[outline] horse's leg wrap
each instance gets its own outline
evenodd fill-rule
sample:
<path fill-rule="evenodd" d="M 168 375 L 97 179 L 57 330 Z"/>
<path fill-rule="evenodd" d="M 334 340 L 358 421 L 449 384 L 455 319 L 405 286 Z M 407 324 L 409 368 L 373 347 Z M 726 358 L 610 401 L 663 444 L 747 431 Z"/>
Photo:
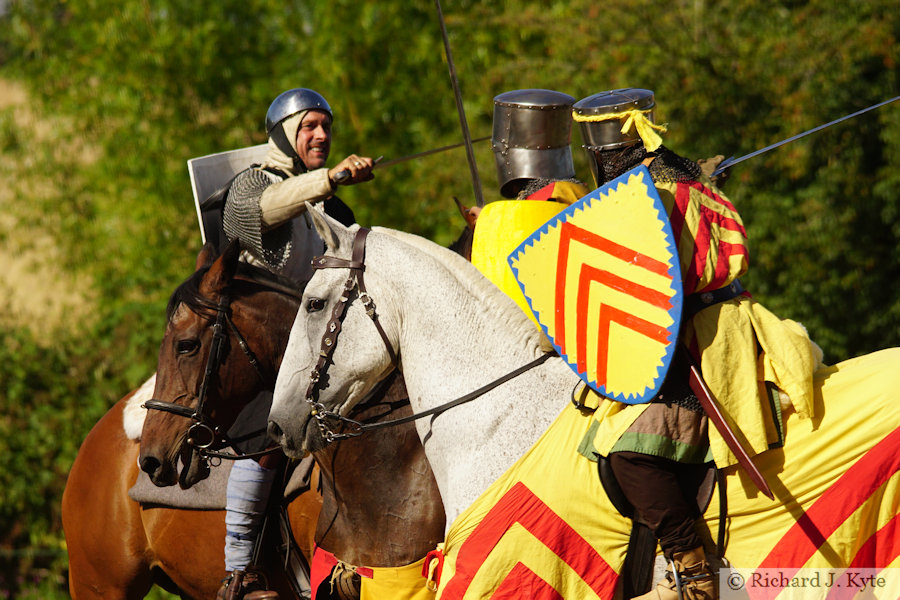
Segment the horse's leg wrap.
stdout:
<path fill-rule="evenodd" d="M 254 547 L 264 518 L 273 482 L 279 470 L 262 467 L 253 460 L 236 460 L 229 475 L 226 494 L 226 515 L 225 564 L 227 572 L 245 570 L 252 560 Z"/>

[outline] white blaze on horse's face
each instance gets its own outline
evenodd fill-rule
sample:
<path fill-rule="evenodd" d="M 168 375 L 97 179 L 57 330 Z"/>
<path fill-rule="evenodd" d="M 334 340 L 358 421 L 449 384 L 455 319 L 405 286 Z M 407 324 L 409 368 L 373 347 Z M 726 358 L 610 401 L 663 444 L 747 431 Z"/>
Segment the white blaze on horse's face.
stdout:
<path fill-rule="evenodd" d="M 321 448 L 323 442 L 316 419 L 312 418 L 306 396 L 312 373 L 319 359 L 323 338 L 330 325 L 335 307 L 341 304 L 341 297 L 351 272 L 349 268 L 326 268 L 317 270 L 305 289 L 300 309 L 296 317 L 277 379 L 270 419 L 284 435 L 278 440 L 288 454 L 295 455 Z M 327 362 L 317 388 L 317 401 L 327 409 L 345 415 L 368 394 L 391 369 L 391 362 L 384 343 L 354 290 L 341 323 L 331 360 Z M 329 248 L 327 255 L 349 260 L 352 253 L 353 240 L 358 227 L 347 228 L 323 215 L 317 209 L 309 209 L 315 224 Z M 384 289 L 366 277 L 366 285 L 376 304 Z M 329 421 L 332 428 L 338 427 L 334 421 Z"/>

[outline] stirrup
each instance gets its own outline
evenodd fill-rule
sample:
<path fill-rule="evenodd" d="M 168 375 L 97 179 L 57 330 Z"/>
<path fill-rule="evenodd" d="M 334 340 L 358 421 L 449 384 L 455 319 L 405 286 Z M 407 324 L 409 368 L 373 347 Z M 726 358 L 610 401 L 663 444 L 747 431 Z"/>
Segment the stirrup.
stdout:
<path fill-rule="evenodd" d="M 672 579 L 675 585 L 675 589 L 678 599 L 679 600 L 684 600 L 684 595 L 682 589 L 682 579 L 681 574 L 678 569 L 673 558 L 670 562 Z"/>
<path fill-rule="evenodd" d="M 250 567 L 246 570 L 237 570 L 230 573 L 222 580 L 222 584 L 217 595 L 217 600 L 275 600 L 281 597 L 276 591 L 269 590 L 268 579 L 266 575 L 262 570 Z M 247 583 L 252 587 L 247 589 Z"/>
<path fill-rule="evenodd" d="M 685 586 L 697 581 L 709 578 L 714 579 L 715 575 L 712 570 L 702 571 L 692 575 L 684 573 L 678 569 L 674 559 L 668 561 L 671 570 L 667 570 L 665 577 L 666 580 L 674 584 L 674 590 L 678 600 L 687 600 L 684 592 Z"/>

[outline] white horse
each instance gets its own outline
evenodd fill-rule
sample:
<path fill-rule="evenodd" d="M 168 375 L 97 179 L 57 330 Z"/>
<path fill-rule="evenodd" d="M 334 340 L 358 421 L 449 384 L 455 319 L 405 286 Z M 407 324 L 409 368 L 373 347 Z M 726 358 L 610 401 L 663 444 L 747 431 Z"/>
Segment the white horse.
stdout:
<path fill-rule="evenodd" d="M 356 226 L 349 229 L 310 210 L 330 256 L 307 285 L 278 378 L 269 429 L 290 456 L 321 448 L 328 434 L 326 410 L 345 415 L 391 371 L 394 352 L 399 358 L 414 412 L 431 411 L 542 357 L 540 334 L 518 306 L 457 255 L 417 236 L 378 227 L 359 243 Z M 595 467 L 585 458 L 573 466 L 562 464 L 589 430 L 592 419 L 571 407 L 569 400 L 579 378 L 555 355 L 473 400 L 416 422 L 443 498 L 449 530 L 446 552 L 463 553 L 450 559 L 438 593 L 458 598 L 472 588 L 493 590 L 513 585 L 526 596 L 556 590 L 546 597 L 612 597 L 628 538 L 628 521 L 616 513 L 597 480 Z M 736 567 L 765 568 L 875 567 L 900 566 L 900 517 L 900 404 L 894 400 L 900 385 L 900 350 L 888 350 L 824 370 L 816 379 L 817 422 L 803 427 L 786 415 L 786 448 L 766 452 L 755 459 L 774 487 L 776 503 L 762 497 L 736 468 L 727 469 L 730 543 L 727 555 Z M 550 472 L 526 472 L 524 488 L 511 472 L 537 451 Z M 503 512 L 512 501 L 525 503 L 541 517 L 532 522 L 520 512 Z M 534 537 L 555 554 L 548 557 L 542 548 L 519 560 Z M 556 507 L 546 508 L 543 496 L 562 495 L 560 519 Z M 362 270 L 365 289 L 357 296 L 350 285 Z M 494 559 L 487 552 L 506 545 L 510 557 Z M 719 526 L 714 515 L 706 518 L 712 537 Z M 571 531 L 574 522 L 591 521 L 585 530 Z M 868 402 L 859 401 L 864 380 Z M 785 452 L 795 438 L 798 452 Z M 482 562 L 460 569 L 465 560 Z"/>
<path fill-rule="evenodd" d="M 531 362 L 542 354 L 539 332 L 518 306 L 459 255 L 417 236 L 377 227 L 367 240 L 365 283 L 393 348 L 399 350 L 410 399 L 417 412 L 441 405 Z M 443 498 L 448 524 L 537 441 L 565 405 L 579 379 L 561 358 L 555 357 L 472 402 L 457 407 L 431 419 L 421 419 L 416 423 Z M 319 342 L 349 273 L 344 269 L 322 269 L 310 283 L 292 332 L 278 380 L 271 418 L 284 432 L 287 451 L 294 454 L 316 449 L 324 442 L 302 397 L 319 354 Z M 359 301 L 349 306 L 327 376 L 330 385 L 318 397 L 325 406 L 339 405 L 343 414 L 362 400 L 393 367 L 385 345 Z M 321 222 L 329 249 L 349 259 L 357 226 L 347 229 L 330 220 Z M 434 292 L 440 287 L 450 290 L 448 295 Z"/>

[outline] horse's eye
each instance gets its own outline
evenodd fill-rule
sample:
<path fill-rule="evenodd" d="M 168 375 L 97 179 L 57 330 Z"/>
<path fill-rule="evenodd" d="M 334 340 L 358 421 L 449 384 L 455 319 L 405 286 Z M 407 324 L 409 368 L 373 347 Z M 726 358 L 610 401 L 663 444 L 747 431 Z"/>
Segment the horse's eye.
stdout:
<path fill-rule="evenodd" d="M 306 311 L 309 313 L 317 312 L 323 310 L 325 307 L 325 300 L 320 298 L 308 298 L 306 305 Z"/>
<path fill-rule="evenodd" d="M 197 351 L 199 347 L 199 342 L 194 339 L 185 339 L 177 341 L 176 348 L 177 353 L 182 355 L 191 354 Z"/>

